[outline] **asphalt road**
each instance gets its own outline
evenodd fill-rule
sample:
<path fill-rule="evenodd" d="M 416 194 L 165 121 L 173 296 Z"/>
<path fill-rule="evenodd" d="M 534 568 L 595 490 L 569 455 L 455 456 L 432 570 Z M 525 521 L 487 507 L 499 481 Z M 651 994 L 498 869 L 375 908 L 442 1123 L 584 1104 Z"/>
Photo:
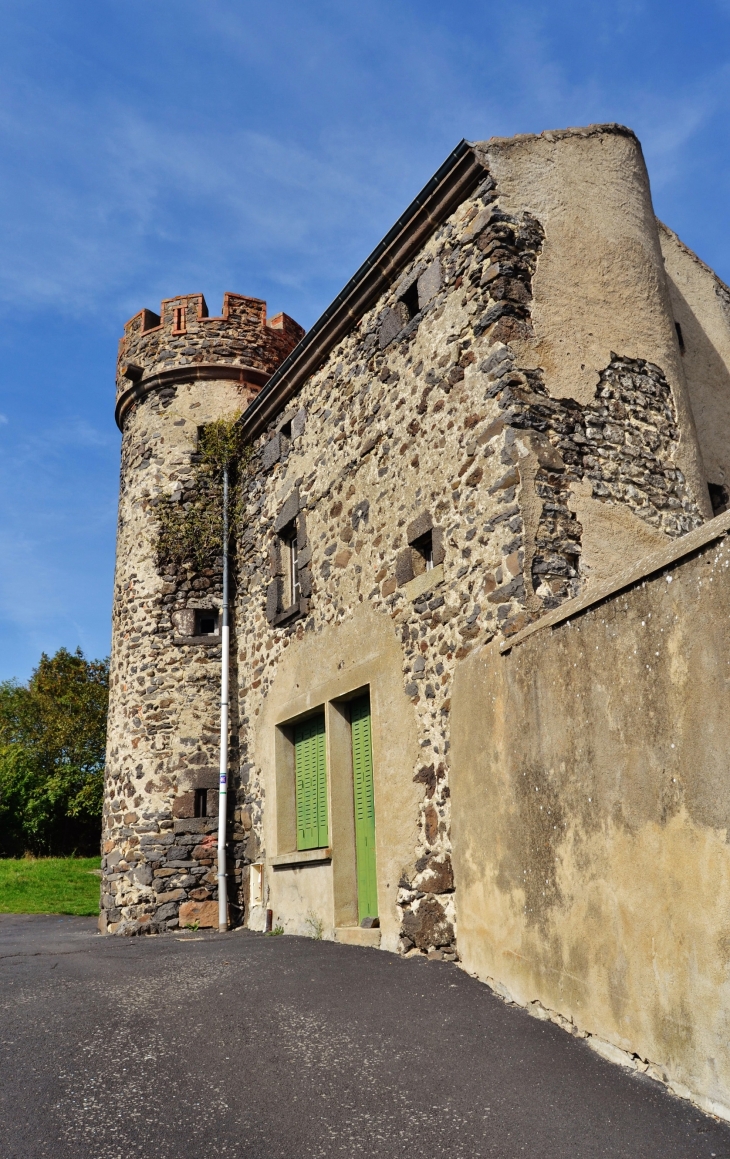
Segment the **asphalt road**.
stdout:
<path fill-rule="evenodd" d="M 132 1159 L 138 1155 L 160 1159 L 285 1159 L 409 1155 L 462 1159 L 493 1157 L 677 1159 L 730 1159 L 730 1127 L 706 1117 L 647 1078 L 633 1076 L 602 1060 L 580 1041 L 501 1002 L 487 988 L 447 963 L 404 960 L 388 953 L 296 938 L 263 936 L 247 932 L 119 939 L 99 937 L 91 919 L 0 916 L 0 1159 Z"/>

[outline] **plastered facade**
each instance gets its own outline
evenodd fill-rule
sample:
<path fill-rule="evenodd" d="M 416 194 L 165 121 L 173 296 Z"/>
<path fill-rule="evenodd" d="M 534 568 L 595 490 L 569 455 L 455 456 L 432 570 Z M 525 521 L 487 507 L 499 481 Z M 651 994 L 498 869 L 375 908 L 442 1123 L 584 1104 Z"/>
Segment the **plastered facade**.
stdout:
<path fill-rule="evenodd" d="M 660 224 L 659 233 L 673 316 L 676 324 L 683 366 L 707 479 L 716 486 L 730 491 L 730 469 L 726 434 L 730 420 L 730 290 L 666 225 Z M 715 503 L 719 508 L 724 502 L 718 492 Z"/>
<path fill-rule="evenodd" d="M 587 597 L 623 568 L 699 532 L 713 516 L 707 419 L 696 417 L 698 399 L 712 396 L 677 329 L 667 239 L 655 219 L 639 142 L 621 126 L 594 127 L 460 146 L 307 336 L 286 315 L 267 323 L 264 304 L 229 294 L 222 319 L 207 319 L 197 296 L 163 303 L 162 322 L 145 310 L 128 325 L 121 352 L 117 414 L 124 433 L 104 850 L 104 928 L 117 933 L 162 932 L 196 922 L 215 926 L 215 815 L 190 816 L 192 798 L 215 766 L 218 642 L 191 638 L 196 613 L 219 600 L 220 571 L 158 573 L 154 496 L 175 494 L 188 502 L 198 426 L 238 411 L 251 456 L 239 481 L 243 519 L 235 544 L 228 874 L 232 921 L 456 960 L 469 956 L 470 969 L 501 982 L 486 940 L 487 914 L 505 922 L 504 945 L 524 919 L 495 901 L 492 860 L 463 821 L 483 776 L 464 749 L 470 735 L 491 755 L 499 752 L 483 724 L 501 709 L 485 708 L 485 664 L 514 665 L 500 650 L 568 602 Z M 348 700 L 370 693 L 379 925 L 359 926 Z M 297 851 L 292 729 L 314 711 L 325 714 L 329 846 Z M 539 717 L 527 689 L 498 727 L 524 733 L 524 763 Z M 525 976 L 522 997 L 562 1008 L 535 970 Z M 568 689 L 592 679 L 576 661 L 568 680 L 555 666 L 551 678 Z M 613 1042 L 618 1034 L 600 1012 L 607 1001 L 596 981 L 595 1022 Z M 519 840 L 496 809 L 494 841 Z M 641 689 L 646 720 L 658 719 L 649 685 Z M 497 754 L 490 775 L 497 794 L 507 773 Z M 661 1064 L 662 1037 L 647 1043 L 646 1056 Z M 538 923 L 530 933 L 538 946 L 548 927 Z M 594 1010 L 590 976 L 582 1010 Z M 287 551 L 295 543 L 296 592 Z M 646 954 L 639 938 L 629 952 Z"/>
<path fill-rule="evenodd" d="M 730 1063 L 727 1053 L 730 876 L 727 693 L 730 682 L 730 558 L 725 515 L 721 537 L 655 571 L 574 618 L 534 633 L 504 655 L 494 643 L 464 661 L 455 679 L 452 719 L 452 830 L 460 952 L 465 968 L 486 980 L 495 980 L 513 1002 L 556 1012 L 572 1031 L 614 1045 L 616 1059 L 664 1081 L 711 1112 L 729 1117 Z"/>

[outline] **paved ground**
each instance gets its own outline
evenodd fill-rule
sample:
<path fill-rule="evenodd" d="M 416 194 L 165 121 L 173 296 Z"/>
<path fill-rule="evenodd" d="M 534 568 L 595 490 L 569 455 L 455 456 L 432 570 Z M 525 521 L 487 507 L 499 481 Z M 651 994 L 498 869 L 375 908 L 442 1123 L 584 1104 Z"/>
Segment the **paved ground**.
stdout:
<path fill-rule="evenodd" d="M 680 1159 L 730 1159 L 730 1128 L 702 1115 L 648 1079 L 629 1076 L 563 1032 L 499 1001 L 482 985 L 445 963 L 404 961 L 387 953 L 306 940 L 247 933 L 130 939 L 100 938 L 91 919 L 0 916 L 0 1159 L 131 1159 L 140 1155 L 157 1159 L 301 1159 L 414 1156 L 478 1159 L 485 1157 Z"/>

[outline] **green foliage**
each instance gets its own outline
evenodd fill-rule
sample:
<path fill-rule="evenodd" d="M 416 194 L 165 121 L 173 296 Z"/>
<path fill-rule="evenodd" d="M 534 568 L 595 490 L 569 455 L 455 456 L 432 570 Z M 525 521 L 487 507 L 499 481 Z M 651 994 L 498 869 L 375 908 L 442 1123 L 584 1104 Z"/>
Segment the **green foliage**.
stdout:
<path fill-rule="evenodd" d="M 91 853 L 98 849 L 102 803 L 108 698 L 109 660 L 87 661 L 79 648 L 74 654 L 62 648 L 51 658 L 44 654 L 26 687 L 10 680 L 0 684 L 0 856 L 19 856 L 26 852 L 45 854 Z"/>
<path fill-rule="evenodd" d="M 240 526 L 242 507 L 240 483 L 252 454 L 251 447 L 244 445 L 238 420 L 241 414 L 235 414 L 230 418 L 210 423 L 203 428 L 198 445 L 198 461 L 194 464 L 195 496 L 179 502 L 166 495 L 158 500 L 156 512 L 159 524 L 157 555 L 160 569 L 192 566 L 197 572 L 213 567 L 222 552 L 223 496 L 223 469 L 230 467 L 233 496 L 229 501 L 230 533 L 235 534 Z"/>
<path fill-rule="evenodd" d="M 223 419 L 207 424 L 202 430 L 198 446 L 198 453 L 205 468 L 214 475 L 220 475 L 225 467 L 230 466 L 242 456 L 245 448 L 239 423 L 240 411 L 227 419 Z"/>
<path fill-rule="evenodd" d="M 159 524 L 157 549 L 158 565 L 161 570 L 189 565 L 199 572 L 213 566 L 222 549 L 222 518 L 223 500 L 221 483 L 212 479 L 200 480 L 195 498 L 186 502 L 176 501 L 166 495 L 159 499 L 156 512 Z"/>
<path fill-rule="evenodd" d="M 310 909 L 305 920 L 305 924 L 309 929 L 311 937 L 315 940 L 322 940 L 324 933 L 324 921 L 311 909 Z"/>
<path fill-rule="evenodd" d="M 0 861 L 0 913 L 52 913 L 96 916 L 99 911 L 99 892 L 100 860 L 97 856 L 88 858 L 25 858 Z"/>

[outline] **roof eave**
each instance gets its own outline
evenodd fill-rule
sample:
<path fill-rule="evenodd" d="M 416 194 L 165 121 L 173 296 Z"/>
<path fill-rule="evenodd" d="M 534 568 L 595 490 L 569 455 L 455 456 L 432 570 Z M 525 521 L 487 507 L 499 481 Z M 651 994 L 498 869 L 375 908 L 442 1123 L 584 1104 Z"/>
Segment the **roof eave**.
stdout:
<path fill-rule="evenodd" d="M 398 272 L 418 251 L 431 234 L 473 190 L 485 174 L 485 167 L 473 145 L 463 139 L 327 309 L 280 366 L 242 415 L 240 421 L 245 439 L 253 440 L 285 406 L 310 375 L 318 369 L 329 352 L 361 318 Z"/>

